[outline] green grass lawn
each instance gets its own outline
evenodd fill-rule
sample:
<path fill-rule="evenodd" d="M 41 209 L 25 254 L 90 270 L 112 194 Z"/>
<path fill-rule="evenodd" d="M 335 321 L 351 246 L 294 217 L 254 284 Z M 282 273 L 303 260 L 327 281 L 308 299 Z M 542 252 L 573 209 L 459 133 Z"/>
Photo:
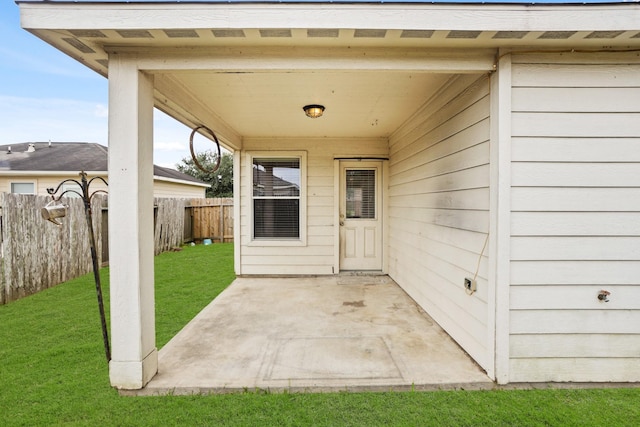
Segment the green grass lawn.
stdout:
<path fill-rule="evenodd" d="M 433 425 L 470 426 L 489 425 L 538 426 L 601 426 L 640 425 L 640 389 L 477 391 L 301 394 L 288 393 L 278 394 L 252 393 L 198 396 L 127 397 L 110 388 L 92 275 L 88 275 L 0 308 L 0 426 L 68 425 L 113 426 L 229 425 L 250 426 L 412 426 Z M 231 243 L 206 246 L 187 247 L 181 252 L 166 253 L 156 257 L 156 309 L 157 343 L 160 348 L 197 313 L 233 280 L 233 252 Z M 105 297 L 108 301 L 108 269 L 102 269 Z"/>

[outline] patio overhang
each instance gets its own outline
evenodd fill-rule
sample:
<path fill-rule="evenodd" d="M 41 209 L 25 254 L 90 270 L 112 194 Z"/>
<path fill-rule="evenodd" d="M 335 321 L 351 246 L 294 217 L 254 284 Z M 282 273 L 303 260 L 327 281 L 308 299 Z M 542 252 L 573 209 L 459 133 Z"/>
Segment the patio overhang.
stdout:
<path fill-rule="evenodd" d="M 422 105 L 454 73 L 491 73 L 501 49 L 533 50 L 626 49 L 640 45 L 640 7 L 637 3 L 585 5 L 370 3 L 306 3 L 132 2 L 124 3 L 105 1 L 56 2 L 24 1 L 20 3 L 23 27 L 102 75 L 108 76 L 110 59 L 120 55 L 135 59 L 138 69 L 154 76 L 154 106 L 190 127 L 202 124 L 216 130 L 227 149 L 241 149 L 243 138 L 269 136 L 290 137 L 387 137 Z M 311 125 L 301 112 L 302 105 L 319 102 L 328 108 L 324 119 Z"/>

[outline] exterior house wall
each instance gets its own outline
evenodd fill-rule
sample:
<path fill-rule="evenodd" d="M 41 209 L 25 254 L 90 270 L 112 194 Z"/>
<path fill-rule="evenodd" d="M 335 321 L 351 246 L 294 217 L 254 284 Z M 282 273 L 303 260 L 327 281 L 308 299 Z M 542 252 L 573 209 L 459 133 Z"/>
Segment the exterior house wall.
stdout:
<path fill-rule="evenodd" d="M 578 54 L 562 55 L 513 55 L 512 62 L 512 147 L 510 333 L 510 381 L 640 381 L 640 371 L 640 213 L 640 58 L 636 53 Z M 597 297 L 600 290 L 611 291 L 610 302 L 600 302 Z"/>
<path fill-rule="evenodd" d="M 35 195 L 48 196 L 47 189 L 50 188 L 55 188 L 63 181 L 67 179 L 74 179 L 80 181 L 80 177 L 78 173 L 68 173 L 70 174 L 48 175 L 43 174 L 41 175 L 23 174 L 17 175 L 5 175 L 0 178 L 0 192 L 11 193 L 11 182 L 33 182 L 35 185 Z M 94 180 L 89 188 L 93 191 L 100 189 L 106 189 L 106 186 L 99 180 Z M 88 179 L 94 178 L 94 175 L 89 172 Z M 103 178 L 107 178 L 103 174 Z M 61 190 L 57 193 L 60 194 Z"/>
<path fill-rule="evenodd" d="M 245 275 L 260 274 L 333 274 L 338 272 L 334 270 L 337 247 L 335 247 L 336 219 L 334 208 L 336 179 L 335 174 L 334 159 L 338 157 L 357 156 L 369 156 L 386 157 L 388 153 L 388 144 L 386 139 L 312 139 L 306 140 L 294 139 L 254 139 L 245 139 L 243 154 L 237 157 L 240 161 L 240 267 L 236 266 L 237 273 Z M 306 196 L 306 244 L 302 246 L 275 241 L 252 241 L 252 185 L 250 157 L 252 152 L 263 152 L 267 151 L 282 154 L 291 151 L 294 146 L 296 152 L 302 151 L 306 152 Z"/>
<path fill-rule="evenodd" d="M 33 182 L 36 194 L 46 196 L 48 195 L 47 188 L 56 188 L 63 180 L 70 179 L 80 180 L 79 174 L 75 173 L 70 174 L 50 175 L 5 175 L 0 178 L 0 192 L 11 192 L 11 182 Z M 154 197 L 177 198 L 204 198 L 206 189 L 207 188 L 203 187 L 172 182 L 154 179 Z M 90 191 L 103 190 L 109 190 L 100 180 L 94 180 L 90 187 Z M 88 179 L 92 179 L 95 175 L 89 172 Z M 106 176 L 102 175 L 103 178 L 108 180 Z"/>
<path fill-rule="evenodd" d="M 181 184 L 181 183 L 165 181 L 160 179 L 154 179 L 154 197 L 169 198 L 205 198 L 206 194 L 206 187 Z"/>
<path fill-rule="evenodd" d="M 389 275 L 419 304 L 484 368 L 491 363 L 488 325 L 487 280 L 487 250 L 483 252 L 489 228 L 489 119 L 490 105 L 488 76 L 460 75 L 454 77 L 390 138 L 389 228 Z M 466 294 L 463 285 L 465 277 L 475 277 L 477 267 L 477 292 L 471 296 Z"/>

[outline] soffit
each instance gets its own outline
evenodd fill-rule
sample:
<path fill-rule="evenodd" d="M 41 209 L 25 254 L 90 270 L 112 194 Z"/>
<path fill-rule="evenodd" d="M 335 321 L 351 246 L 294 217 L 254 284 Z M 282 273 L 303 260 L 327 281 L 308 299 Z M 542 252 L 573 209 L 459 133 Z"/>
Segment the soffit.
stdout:
<path fill-rule="evenodd" d="M 392 5 L 337 5 L 95 4 L 22 3 L 23 27 L 106 77 L 108 70 L 108 52 L 123 51 L 162 57 L 163 52 L 183 52 L 186 62 L 193 50 L 200 55 L 210 49 L 213 55 L 225 48 L 232 52 L 247 50 L 275 52 L 283 58 L 301 59 L 309 49 L 346 51 L 352 49 L 362 56 L 370 49 L 378 52 L 427 52 L 432 51 L 460 53 L 489 49 L 496 53 L 500 49 L 626 49 L 640 46 L 639 7 L 627 8 L 626 16 L 613 6 L 592 9 L 580 8 L 534 8 L 522 6 L 493 6 L 489 8 L 465 5 Z M 354 69 L 313 71 L 308 69 L 270 70 L 266 61 L 264 70 L 185 70 L 160 72 L 167 91 L 157 94 L 158 106 L 189 126 L 207 122 L 203 115 L 190 116 L 189 104 L 203 105 L 202 110 L 215 116 L 241 138 L 259 136 L 366 137 L 387 137 L 432 96 L 452 74 L 381 69 L 371 72 Z M 328 107 L 324 118 L 312 120 L 305 117 L 300 107 L 310 103 L 320 103 Z M 162 102 L 172 92 L 184 94 Z M 608 14 L 617 17 L 615 21 L 608 19 Z"/>
<path fill-rule="evenodd" d="M 160 29 L 81 29 L 43 30 L 29 29 L 33 33 L 101 74 L 106 75 L 108 67 L 108 56 L 104 48 L 135 47 L 144 51 L 145 47 L 162 48 L 194 48 L 228 46 L 233 47 L 255 46 L 262 47 L 284 46 L 377 48 L 454 49 L 481 49 L 485 48 L 538 49 L 573 48 L 578 49 L 608 49 L 640 46 L 640 30 L 556 30 L 542 31 L 512 30 L 489 31 L 471 30 L 390 29 L 290 28 L 274 28 Z"/>

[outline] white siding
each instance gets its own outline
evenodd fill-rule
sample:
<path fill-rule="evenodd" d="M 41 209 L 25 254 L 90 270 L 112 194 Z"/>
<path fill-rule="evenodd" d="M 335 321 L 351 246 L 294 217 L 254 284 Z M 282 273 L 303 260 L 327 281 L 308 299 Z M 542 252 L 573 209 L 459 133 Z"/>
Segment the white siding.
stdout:
<path fill-rule="evenodd" d="M 567 55 L 513 56 L 512 129 L 512 187 L 510 333 L 510 381 L 640 381 L 640 363 L 640 58 L 635 54 Z M 601 289 L 611 292 L 609 303 L 601 302 L 596 298 Z"/>
<path fill-rule="evenodd" d="M 489 349 L 494 345 L 489 340 L 487 298 L 487 250 L 480 256 L 487 237 L 489 225 L 489 110 L 489 82 L 486 76 L 465 75 L 452 78 L 416 115 L 405 123 L 390 139 L 389 229 L 389 274 L 483 367 L 490 365 Z M 463 287 L 464 277 L 474 277 L 479 264 L 478 289 L 474 295 L 467 295 Z"/>
<path fill-rule="evenodd" d="M 154 182 L 154 197 L 171 198 L 204 198 L 206 193 L 206 187 L 192 185 L 159 180 L 155 179 Z"/>
<path fill-rule="evenodd" d="M 387 139 L 317 139 L 256 138 L 244 140 L 244 152 L 259 151 L 285 152 L 289 150 L 305 151 L 307 155 L 307 186 L 306 190 L 307 214 L 306 246 L 291 246 L 271 241 L 262 243 L 252 242 L 251 217 L 252 207 L 251 196 L 252 190 L 251 177 L 247 175 L 246 156 L 242 155 L 238 156 L 241 162 L 240 210 L 241 245 L 240 249 L 241 275 L 293 275 L 334 274 L 334 264 L 336 251 L 334 238 L 336 222 L 334 211 L 334 192 L 335 188 L 334 165 L 334 158 L 350 156 L 369 156 L 386 157 L 388 153 Z"/>
<path fill-rule="evenodd" d="M 55 188 L 63 181 L 67 179 L 72 179 L 80 181 L 80 175 L 73 172 L 68 175 L 52 176 L 43 175 L 7 176 L 7 175 L 0 177 L 0 192 L 10 192 L 10 182 L 34 182 L 36 194 L 46 196 L 48 188 Z M 201 198 L 205 197 L 206 188 L 198 186 L 170 182 L 164 181 L 154 180 L 154 197 L 181 198 Z M 90 184 L 90 191 L 103 190 L 108 191 L 108 187 L 103 184 L 101 180 L 97 179 Z M 87 179 L 92 179 L 96 175 L 89 175 Z M 107 176 L 101 176 L 104 178 L 108 181 Z"/>
<path fill-rule="evenodd" d="M 11 182 L 33 182 L 35 185 L 35 191 L 37 195 L 48 196 L 47 188 L 57 188 L 62 181 L 69 179 L 80 181 L 79 173 L 70 173 L 67 175 L 52 176 L 42 175 L 5 175 L 0 178 L 0 192 L 11 192 Z M 108 188 L 101 182 L 103 181 L 97 179 L 91 183 L 90 191 L 105 190 Z M 87 179 L 92 179 L 96 175 L 89 175 Z M 59 195 L 62 191 L 62 190 L 57 193 Z M 103 178 L 107 179 L 104 175 Z"/>

